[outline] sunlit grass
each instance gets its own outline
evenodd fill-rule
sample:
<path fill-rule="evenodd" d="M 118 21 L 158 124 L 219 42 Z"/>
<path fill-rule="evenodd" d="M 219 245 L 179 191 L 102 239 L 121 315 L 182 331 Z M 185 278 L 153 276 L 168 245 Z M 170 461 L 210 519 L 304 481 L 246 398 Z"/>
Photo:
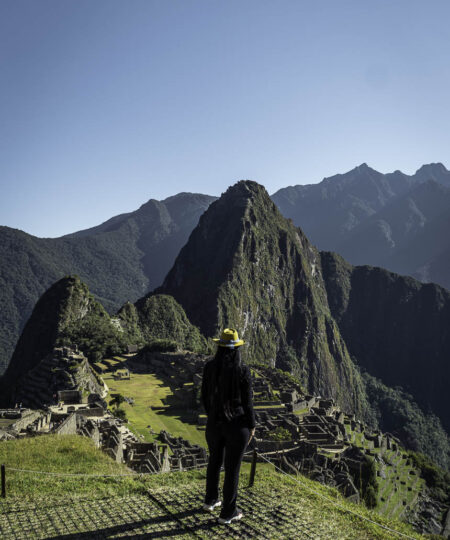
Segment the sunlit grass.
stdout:
<path fill-rule="evenodd" d="M 174 408 L 167 408 L 163 400 L 173 395 L 172 390 L 153 374 L 138 374 L 130 373 L 130 380 L 115 380 L 111 374 L 104 374 L 103 378 L 110 390 L 109 400 L 112 394 L 117 393 L 134 399 L 134 405 L 125 403 L 121 406 L 126 412 L 129 423 L 129 427 L 134 433 L 142 435 L 146 441 L 152 441 L 155 437 L 148 426 L 157 434 L 162 430 L 167 430 L 172 436 L 180 436 L 195 444 L 206 446 L 204 432 L 195 425 L 184 422 L 180 419 L 180 415 L 183 411 L 181 403 L 179 412 Z"/>

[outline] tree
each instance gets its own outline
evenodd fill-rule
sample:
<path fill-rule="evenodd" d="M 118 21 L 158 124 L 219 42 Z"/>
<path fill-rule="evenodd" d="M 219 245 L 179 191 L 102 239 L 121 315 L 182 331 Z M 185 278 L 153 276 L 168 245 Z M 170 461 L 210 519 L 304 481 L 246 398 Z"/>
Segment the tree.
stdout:
<path fill-rule="evenodd" d="M 114 395 L 110 402 L 110 406 L 114 406 L 116 409 L 120 407 L 120 405 L 126 401 L 124 396 L 119 393 Z"/>

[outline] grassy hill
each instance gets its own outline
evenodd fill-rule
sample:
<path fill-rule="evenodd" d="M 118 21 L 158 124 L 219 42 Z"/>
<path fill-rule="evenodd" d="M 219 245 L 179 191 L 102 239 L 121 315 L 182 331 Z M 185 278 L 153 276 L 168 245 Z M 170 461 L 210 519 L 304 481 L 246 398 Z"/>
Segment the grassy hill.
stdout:
<path fill-rule="evenodd" d="M 10 471 L 10 467 L 57 473 L 106 474 L 123 474 L 126 470 L 95 448 L 89 440 L 75 436 L 44 436 L 7 442 L 0 445 L 0 462 L 7 465 L 7 499 L 0 502 L 0 534 L 2 538 L 28 538 L 38 534 L 42 538 L 79 534 L 90 535 L 98 534 L 105 538 L 119 535 L 146 534 L 150 537 L 197 538 L 241 538 L 246 535 L 253 538 L 382 539 L 394 538 L 395 534 L 380 527 L 376 523 L 403 533 L 412 538 L 423 538 L 405 524 L 386 519 L 373 512 L 345 501 L 336 490 L 324 486 L 300 476 L 294 478 L 276 472 L 271 465 L 258 464 L 254 488 L 248 488 L 249 468 L 245 463 L 240 480 L 239 502 L 245 513 L 243 521 L 228 527 L 219 527 L 214 517 L 200 510 L 204 486 L 204 471 L 162 474 L 136 478 L 124 477 L 61 477 Z"/>

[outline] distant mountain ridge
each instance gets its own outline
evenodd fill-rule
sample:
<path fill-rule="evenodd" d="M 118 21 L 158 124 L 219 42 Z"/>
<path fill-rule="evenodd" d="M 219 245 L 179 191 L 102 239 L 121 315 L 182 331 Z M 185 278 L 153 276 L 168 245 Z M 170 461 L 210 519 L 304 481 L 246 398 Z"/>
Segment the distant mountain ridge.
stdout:
<path fill-rule="evenodd" d="M 0 374 L 4 371 L 20 333 L 38 298 L 53 283 L 65 275 L 78 274 L 88 285 L 98 300 L 111 312 L 128 300 L 132 302 L 161 284 L 181 248 L 186 242 L 201 215 L 216 197 L 199 194 L 181 193 L 162 201 L 150 200 L 135 211 L 114 217 L 98 226 L 54 239 L 38 238 L 15 229 L 0 226 L 0 301 L 2 308 L 0 315 Z M 450 228 L 450 172 L 440 163 L 422 166 L 413 176 L 397 171 L 383 175 L 364 164 L 344 174 L 336 175 L 316 184 L 283 188 L 271 196 L 284 216 L 292 218 L 295 225 L 300 226 L 312 243 L 320 249 L 336 251 L 353 264 L 369 264 L 412 276 L 425 282 L 436 282 L 450 290 L 450 241 L 447 232 Z"/>
<path fill-rule="evenodd" d="M 179 251 L 203 212 L 215 198 L 209 195 L 181 193 L 162 201 L 150 200 L 135 211 L 115 217 L 96 227 L 54 239 L 38 238 L 16 229 L 0 226 L 0 304 L 2 308 L 0 315 L 0 374 L 4 372 L 17 340 L 37 300 L 52 284 L 66 275 L 77 274 L 85 281 L 98 300 L 110 311 L 115 311 L 128 300 L 133 302 L 161 283 Z"/>
<path fill-rule="evenodd" d="M 353 264 L 369 264 L 383 267 L 396 272 L 409 275 L 426 282 L 436 282 L 450 290 L 450 237 L 448 233 L 450 221 L 450 172 L 440 162 L 423 166 L 413 175 L 407 175 L 399 171 L 383 174 L 363 164 L 346 173 L 327 178 L 318 184 L 293 186 L 279 190 L 271 196 L 283 214 L 303 229 L 310 240 L 321 250 L 336 251 Z"/>

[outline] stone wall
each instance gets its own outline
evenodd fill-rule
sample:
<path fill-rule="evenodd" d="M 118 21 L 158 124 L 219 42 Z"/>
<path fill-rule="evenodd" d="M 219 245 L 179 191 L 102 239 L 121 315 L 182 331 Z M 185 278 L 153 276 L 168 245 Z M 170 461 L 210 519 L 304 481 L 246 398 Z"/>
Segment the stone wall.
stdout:
<path fill-rule="evenodd" d="M 53 431 L 53 433 L 60 435 L 77 434 L 77 422 L 76 413 L 72 413 L 56 427 Z"/>
<path fill-rule="evenodd" d="M 37 419 L 42 415 L 41 411 L 29 410 L 22 413 L 22 417 L 12 424 L 11 428 L 19 432 L 25 429 Z"/>

